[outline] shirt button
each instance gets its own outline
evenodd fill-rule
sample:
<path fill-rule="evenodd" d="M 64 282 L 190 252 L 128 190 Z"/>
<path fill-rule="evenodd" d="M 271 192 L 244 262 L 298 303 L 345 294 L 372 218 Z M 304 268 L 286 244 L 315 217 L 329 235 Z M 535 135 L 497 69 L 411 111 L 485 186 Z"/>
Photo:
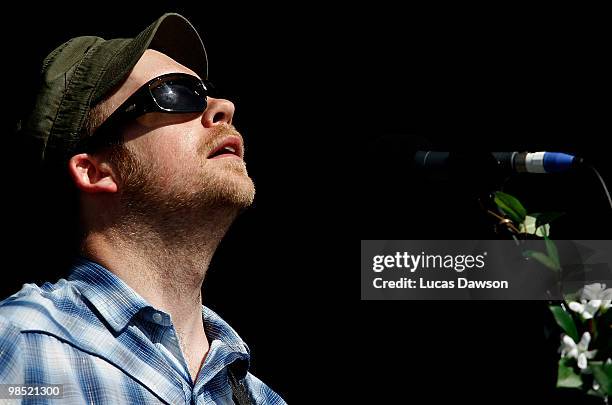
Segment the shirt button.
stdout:
<path fill-rule="evenodd" d="M 162 321 L 162 317 L 161 314 L 157 313 L 154 313 L 153 315 L 153 319 L 156 323 L 160 323 Z"/>

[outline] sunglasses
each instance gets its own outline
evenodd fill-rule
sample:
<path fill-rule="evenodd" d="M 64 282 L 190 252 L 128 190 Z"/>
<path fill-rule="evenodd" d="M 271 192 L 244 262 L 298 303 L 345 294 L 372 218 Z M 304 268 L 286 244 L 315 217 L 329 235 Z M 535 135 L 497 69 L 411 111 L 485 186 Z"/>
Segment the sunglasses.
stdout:
<path fill-rule="evenodd" d="M 148 113 L 158 112 L 171 114 L 200 113 L 207 108 L 207 98 L 214 88 L 209 81 L 204 81 L 195 76 L 183 73 L 169 73 L 157 77 L 144 84 L 112 113 L 91 136 L 81 141 L 79 149 L 83 151 L 90 151 L 97 148 L 120 140 L 118 128 L 128 122 Z"/>

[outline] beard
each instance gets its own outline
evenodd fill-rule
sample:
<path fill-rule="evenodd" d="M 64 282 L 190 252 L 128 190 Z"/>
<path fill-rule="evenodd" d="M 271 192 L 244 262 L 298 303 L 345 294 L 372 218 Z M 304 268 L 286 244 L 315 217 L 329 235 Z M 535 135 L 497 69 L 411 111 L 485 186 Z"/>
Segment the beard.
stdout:
<path fill-rule="evenodd" d="M 164 173 L 154 160 L 144 161 L 123 145 L 118 146 L 111 154 L 110 160 L 118 170 L 121 185 L 119 200 L 120 221 L 134 229 L 134 224 L 147 225 L 159 232 L 176 236 L 190 234 L 189 230 L 203 227 L 210 230 L 216 222 L 223 229 L 243 210 L 253 203 L 255 190 L 253 182 L 247 174 L 243 159 L 227 158 L 221 163 L 208 161 L 207 154 L 212 144 L 225 136 L 232 135 L 240 136 L 234 128 L 228 125 L 218 125 L 198 147 L 198 157 L 196 167 L 186 175 L 174 173 Z M 164 177 L 173 181 L 159 181 Z"/>

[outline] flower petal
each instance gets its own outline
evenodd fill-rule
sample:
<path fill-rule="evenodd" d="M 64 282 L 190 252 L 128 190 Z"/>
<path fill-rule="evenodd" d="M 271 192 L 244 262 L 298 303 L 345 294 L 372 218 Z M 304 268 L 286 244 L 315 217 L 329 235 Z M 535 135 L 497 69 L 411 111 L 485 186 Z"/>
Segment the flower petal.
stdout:
<path fill-rule="evenodd" d="M 563 336 L 562 340 L 564 345 L 568 348 L 574 348 L 576 347 L 576 343 L 575 342 L 571 337 L 567 335 L 563 335 Z"/>
<path fill-rule="evenodd" d="M 537 228 L 536 233 L 535 231 L 536 236 L 544 237 L 545 236 L 549 236 L 550 226 L 550 224 L 544 224 Z"/>
<path fill-rule="evenodd" d="M 602 293 L 606 286 L 605 284 L 597 283 L 592 283 L 594 284 L 585 285 L 582 290 L 581 298 L 584 299 L 589 300 L 598 299 L 601 293 Z"/>
<path fill-rule="evenodd" d="M 584 306 L 577 302 L 573 301 L 569 303 L 569 308 L 573 311 L 580 314 L 581 313 L 584 311 Z"/>
<path fill-rule="evenodd" d="M 579 353 L 578 349 L 577 348 L 573 348 L 568 352 L 566 357 L 571 358 L 577 358 Z"/>
<path fill-rule="evenodd" d="M 603 300 L 612 300 L 612 287 L 601 292 L 598 298 L 602 299 Z"/>
<path fill-rule="evenodd" d="M 598 311 L 601 305 L 602 301 L 600 300 L 592 300 L 587 302 L 585 306 L 584 311 L 582 315 L 585 319 L 589 319 L 593 318 L 594 314 Z"/>
<path fill-rule="evenodd" d="M 536 218 L 532 216 L 526 216 L 524 222 L 525 233 L 534 234 L 536 230 L 535 226 L 536 222 Z"/>
<path fill-rule="evenodd" d="M 585 369 L 587 366 L 587 359 L 585 353 L 580 353 L 577 360 L 578 366 L 581 369 Z"/>
<path fill-rule="evenodd" d="M 591 336 L 589 332 L 584 332 L 577 346 L 578 350 L 582 351 L 586 351 L 588 348 L 589 344 L 591 340 Z"/>

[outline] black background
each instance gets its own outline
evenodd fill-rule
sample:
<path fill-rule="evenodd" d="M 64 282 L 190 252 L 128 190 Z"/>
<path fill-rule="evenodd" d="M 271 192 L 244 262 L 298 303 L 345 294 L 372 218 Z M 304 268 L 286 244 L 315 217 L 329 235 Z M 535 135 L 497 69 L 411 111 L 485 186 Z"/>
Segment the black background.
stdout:
<path fill-rule="evenodd" d="M 359 154 L 362 169 L 359 187 L 363 221 L 361 239 L 494 239 L 493 223 L 479 207 L 474 197 L 487 173 L 483 171 L 466 175 L 454 172 L 445 181 L 433 181 L 412 170 L 409 163 L 415 150 L 470 151 L 562 151 L 582 156 L 598 168 L 608 183 L 612 177 L 609 155 L 609 124 L 610 62 L 602 50 L 606 48 L 605 26 L 597 18 L 597 13 L 557 7 L 453 7 L 439 5 L 431 9 L 409 8 L 402 10 L 382 2 L 369 17 L 378 23 L 369 25 L 362 58 L 366 71 L 367 102 L 363 107 L 373 124 L 365 133 Z M 367 331 L 365 342 L 374 351 L 367 355 L 369 392 L 383 404 L 420 395 L 432 403 L 583 403 L 585 399 L 555 389 L 559 336 L 544 302 L 361 302 L 361 316 Z M 553 239 L 610 239 L 610 211 L 601 187 L 591 172 L 548 176 L 514 176 L 507 184 L 507 190 L 520 198 L 530 211 L 562 211 L 568 214 L 551 226 Z"/>
<path fill-rule="evenodd" d="M 577 398 L 554 390 L 558 336 L 547 336 L 544 331 L 551 318 L 543 302 L 357 302 L 357 270 L 350 265 L 357 234 L 363 239 L 492 238 L 491 224 L 470 198 L 478 179 L 457 177 L 443 184 L 428 181 L 409 170 L 410 152 L 425 145 L 444 150 L 557 150 L 584 155 L 609 179 L 611 174 L 607 144 L 610 83 L 606 25 L 597 19 L 598 10 L 502 6 L 498 8 L 433 6 L 429 9 L 379 2 L 366 4 L 366 13 L 358 16 L 352 6 L 333 10 L 331 4 L 206 4 L 152 8 L 107 6 L 101 11 L 87 5 L 41 10 L 24 6 L 12 17 L 17 23 L 5 26 L 9 58 L 3 67 L 11 79 L 4 82 L 7 125 L 18 115 L 34 86 L 40 61 L 53 48 L 72 36 L 94 34 L 106 37 L 133 36 L 166 11 L 178 11 L 190 19 L 204 38 L 210 60 L 210 77 L 237 106 L 236 123 L 247 141 L 247 165 L 257 187 L 256 205 L 236 222 L 215 256 L 206 282 L 204 300 L 236 328 L 252 349 L 255 374 L 292 403 L 328 403 L 334 400 L 313 399 L 327 386 L 344 403 L 357 394 L 359 403 L 495 403 L 502 402 L 580 403 Z M 551 209 L 569 212 L 552 231 L 555 238 L 609 238 L 604 196 L 596 182 L 588 174 L 512 179 L 508 187 L 532 210 Z M 7 261 L 24 257 L 43 264 L 61 241 L 61 229 L 46 229 L 37 221 L 50 196 L 32 201 L 26 190 L 38 187 L 36 178 L 24 176 L 18 151 L 5 151 Z M 9 295 L 25 282 L 52 279 L 58 272 L 46 267 L 28 267 L 18 264 L 5 265 L 2 291 Z"/>

